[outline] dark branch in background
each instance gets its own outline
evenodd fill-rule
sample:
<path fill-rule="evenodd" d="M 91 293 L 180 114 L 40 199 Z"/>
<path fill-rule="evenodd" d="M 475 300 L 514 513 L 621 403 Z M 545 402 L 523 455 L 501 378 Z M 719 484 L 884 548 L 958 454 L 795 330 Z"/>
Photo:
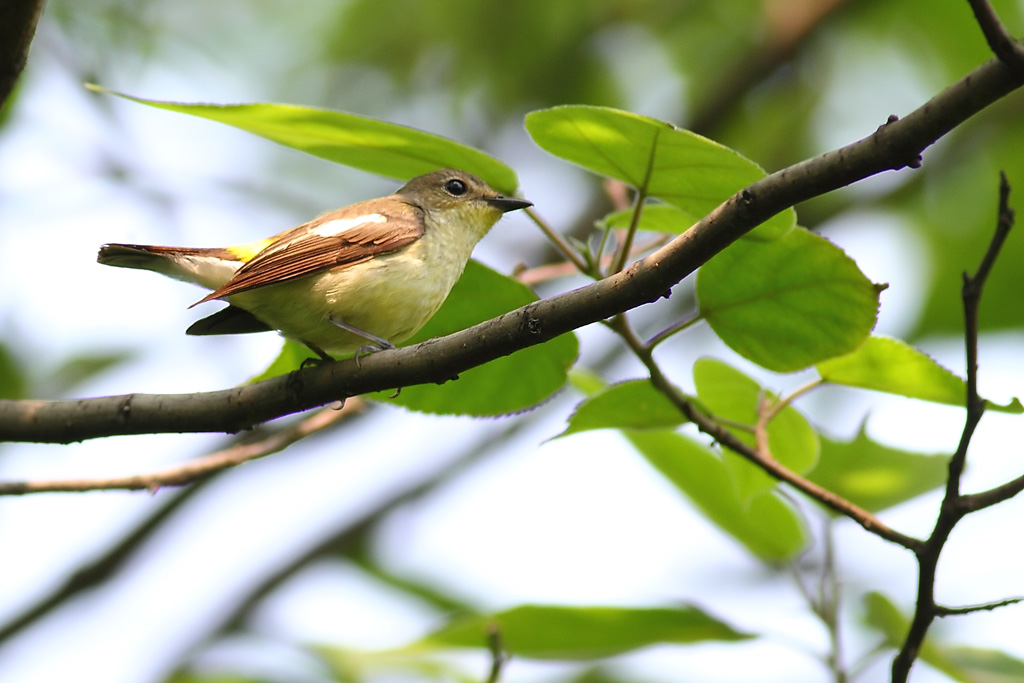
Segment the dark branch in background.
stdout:
<path fill-rule="evenodd" d="M 973 115 L 1020 86 L 1024 79 L 995 59 L 983 65 L 903 119 L 888 122 L 863 140 L 783 169 L 742 190 L 668 245 L 607 279 L 526 306 L 463 331 L 414 346 L 375 353 L 360 360 L 332 363 L 254 384 L 221 391 L 181 395 L 131 395 L 64 401 L 0 401 L 0 440 L 64 443 L 110 435 L 179 432 L 235 432 L 278 417 L 368 392 L 418 384 L 444 382 L 461 372 L 635 307 L 658 300 L 676 284 L 745 233 L 777 213 L 800 202 L 888 170 L 919 166 L 922 151 Z"/>
<path fill-rule="evenodd" d="M 687 127 L 695 132 L 714 138 L 714 132 L 747 95 L 770 76 L 792 60 L 811 35 L 820 28 L 838 11 L 850 4 L 851 0 L 819 0 L 811 3 L 776 3 L 775 21 L 769 21 L 767 45 L 749 54 L 727 74 L 723 76 L 722 83 L 692 117 Z"/>
<path fill-rule="evenodd" d="M 242 629 L 262 600 L 316 560 L 343 557 L 355 563 L 377 579 L 415 596 L 444 612 L 472 611 L 472 605 L 460 603 L 429 588 L 380 571 L 369 557 L 371 541 L 381 522 L 398 509 L 430 495 L 443 485 L 475 466 L 483 459 L 495 453 L 518 433 L 527 428 L 528 421 L 511 421 L 498 435 L 490 434 L 478 443 L 468 446 L 453 460 L 414 483 L 404 485 L 370 510 L 342 526 L 329 535 L 269 573 L 237 604 L 220 611 L 204 633 L 195 633 L 195 642 L 179 656 L 171 658 L 175 661 L 190 661 L 206 643 L 220 636 Z"/>
<path fill-rule="evenodd" d="M 4 106 L 24 68 L 39 17 L 42 12 L 44 0 L 4 0 L 0 5 L 0 110 Z"/>
<path fill-rule="evenodd" d="M 0 626 L 0 643 L 5 642 L 49 614 L 76 595 L 101 586 L 113 577 L 120 569 L 126 560 L 147 541 L 155 531 L 187 502 L 199 494 L 210 480 L 198 483 L 176 494 L 158 510 L 143 521 L 120 541 L 101 556 L 82 565 L 58 587 L 42 599 L 28 607 L 5 623 Z"/>
<path fill-rule="evenodd" d="M 936 617 L 959 613 L 965 613 L 1015 603 L 1016 599 L 1003 600 L 987 606 L 964 608 L 939 607 L 936 603 L 934 594 L 937 565 L 943 549 L 953 528 L 972 508 L 964 503 L 965 498 L 960 491 L 962 477 L 970 442 L 985 410 L 985 403 L 978 393 L 978 314 L 980 300 L 986 280 L 1013 225 L 1014 213 L 1008 203 L 1010 189 L 1005 174 L 1001 174 L 998 218 L 995 233 L 976 273 L 972 276 L 964 274 L 962 293 L 965 322 L 965 342 L 967 361 L 966 419 L 958 447 L 950 461 L 946 492 L 932 533 L 926 541 L 914 550 L 918 564 L 918 592 L 914 615 L 906 638 L 892 665 L 892 683 L 902 683 L 906 681 L 929 628 Z"/>

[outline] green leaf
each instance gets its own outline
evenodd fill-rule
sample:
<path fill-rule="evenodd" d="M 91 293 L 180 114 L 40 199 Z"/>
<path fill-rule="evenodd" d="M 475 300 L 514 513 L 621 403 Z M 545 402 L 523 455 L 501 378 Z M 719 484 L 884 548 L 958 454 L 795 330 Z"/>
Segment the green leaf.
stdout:
<path fill-rule="evenodd" d="M 701 312 L 717 335 L 731 348 L 744 357 L 770 370 L 781 372 L 797 371 L 823 360 L 851 352 L 863 343 L 875 324 L 879 291 L 843 251 L 825 239 L 802 229 L 795 229 L 773 241 L 740 240 L 713 258 L 698 271 L 697 291 Z"/>
<path fill-rule="evenodd" d="M 909 500 L 921 494 L 944 485 L 948 476 L 948 456 L 919 454 L 888 447 L 871 440 L 863 428 L 851 442 L 839 442 L 821 436 L 821 454 L 817 465 L 808 476 L 810 480 L 872 512 L 876 512 Z"/>
<path fill-rule="evenodd" d="M 497 629 L 504 649 L 513 656 L 534 659 L 582 660 L 606 657 L 661 643 L 683 644 L 713 640 L 733 641 L 751 637 L 693 607 L 663 608 L 578 607 L 524 605 L 490 616 L 475 615 L 456 618 L 451 623 L 431 634 L 414 646 L 443 647 L 487 647 L 490 631 Z"/>
<path fill-rule="evenodd" d="M 960 679 L 972 683 L 1018 683 L 1024 680 L 1024 661 L 998 650 L 963 646 L 943 647 L 942 652 L 945 656 L 956 668 L 964 673 L 964 678 Z"/>
<path fill-rule="evenodd" d="M 63 391 L 66 391 L 100 374 L 134 358 L 136 354 L 132 351 L 125 350 L 102 353 L 85 353 L 71 357 L 63 361 L 52 373 L 48 381 Z"/>
<path fill-rule="evenodd" d="M 110 94 L 153 107 L 209 119 L 247 131 L 281 144 L 331 161 L 388 177 L 404 180 L 444 167 L 457 168 L 476 174 L 501 193 L 512 195 L 518 187 L 518 180 L 514 171 L 503 163 L 481 151 L 443 137 L 408 127 L 342 112 L 291 105 L 266 103 L 225 105 L 168 102 L 138 98 L 89 84 L 91 90 Z"/>
<path fill-rule="evenodd" d="M 737 438 L 751 446 L 757 446 L 752 427 L 758 422 L 759 405 L 777 398 L 752 379 L 723 362 L 703 357 L 694 364 L 693 372 L 694 380 L 700 402 L 716 418 L 721 418 L 737 424 L 750 426 L 751 430 L 731 429 Z M 794 472 L 802 473 L 813 467 L 818 458 L 819 448 L 818 436 L 804 417 L 793 406 L 786 406 L 767 425 L 769 448 L 774 459 Z M 746 500 L 775 486 L 776 480 L 744 458 L 726 450 L 724 458 L 741 499 Z"/>
<path fill-rule="evenodd" d="M 285 339 L 280 353 L 264 371 L 249 380 L 249 383 L 254 383 L 291 372 L 298 369 L 305 360 L 318 356 L 304 345 L 293 340 Z"/>
<path fill-rule="evenodd" d="M 885 639 L 885 644 L 894 649 L 900 650 L 910 628 L 910 621 L 888 597 L 878 592 L 869 592 L 864 598 L 866 623 L 882 633 Z M 931 638 L 925 638 L 918 654 L 918 658 L 945 673 L 955 680 L 969 683 L 972 679 L 964 678 L 964 673 L 933 642 Z"/>
<path fill-rule="evenodd" d="M 648 380 L 632 380 L 608 387 L 589 397 L 579 404 L 569 419 L 567 428 L 559 437 L 590 430 L 611 428 L 620 429 L 663 429 L 675 427 L 687 421 L 678 409 L 660 392 L 656 390 Z"/>
<path fill-rule="evenodd" d="M 789 559 L 801 552 L 807 541 L 804 523 L 797 510 L 773 491 L 760 494 L 747 501 L 741 500 L 732 483 L 726 466 L 717 455 L 704 446 L 681 434 L 665 432 L 627 432 L 626 436 L 638 451 L 712 522 L 739 542 L 758 558 L 773 563 Z"/>
<path fill-rule="evenodd" d="M 525 122 L 527 131 L 539 146 L 550 153 L 602 175 L 617 179 L 677 207 L 692 217 L 703 217 L 738 191 L 765 177 L 764 171 L 753 162 L 728 148 L 692 132 L 679 129 L 669 123 L 627 112 L 605 107 L 570 105 L 535 111 L 527 114 Z M 765 222 L 757 231 L 758 237 L 773 238 L 788 232 L 795 224 L 795 211 L 788 209 Z"/>
<path fill-rule="evenodd" d="M 27 397 L 28 379 L 23 369 L 26 365 L 17 359 L 9 348 L 5 344 L 0 344 L 0 399 L 18 400 Z"/>
<path fill-rule="evenodd" d="M 393 391 L 382 392 L 370 396 L 384 402 L 427 413 L 479 416 L 492 416 L 512 413 L 530 408 L 545 400 L 565 384 L 568 370 L 574 363 L 578 354 L 578 343 L 574 334 L 565 334 L 543 344 L 526 348 L 460 374 L 458 379 L 441 385 L 420 385 L 403 388 L 398 397 L 392 399 Z M 440 310 L 422 330 L 405 344 L 411 344 L 452 333 L 501 315 L 537 299 L 529 288 L 474 261 L 470 261 L 463 275 Z"/>
<path fill-rule="evenodd" d="M 966 382 L 962 379 L 923 353 L 899 340 L 876 336 L 872 336 L 857 350 L 849 354 L 817 363 L 816 368 L 823 380 L 828 382 L 889 393 L 937 403 L 963 407 L 966 400 Z M 987 407 L 996 411 L 1019 414 L 1024 412 L 1024 405 L 1015 397 L 1009 404 L 1003 406 L 987 401 Z"/>
<path fill-rule="evenodd" d="M 695 215 L 668 204 L 656 203 L 646 203 L 643 209 L 638 229 L 642 231 L 671 234 L 682 234 L 702 218 L 702 215 Z M 631 225 L 633 210 L 627 209 L 607 215 L 603 220 L 604 228 L 625 230 Z"/>

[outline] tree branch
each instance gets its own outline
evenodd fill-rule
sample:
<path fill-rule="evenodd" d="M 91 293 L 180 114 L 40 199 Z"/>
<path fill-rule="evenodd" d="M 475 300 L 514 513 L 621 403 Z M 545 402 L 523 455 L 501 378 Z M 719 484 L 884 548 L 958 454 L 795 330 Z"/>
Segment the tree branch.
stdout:
<path fill-rule="evenodd" d="M 869 532 L 881 538 L 916 552 L 922 544 L 921 540 L 901 533 L 889 527 L 868 511 L 792 471 L 774 459 L 749 446 L 736 437 L 731 431 L 695 408 L 691 402 L 663 373 L 653 358 L 652 353 L 630 329 L 623 319 L 619 318 L 615 329 L 648 370 L 652 385 L 675 405 L 678 410 L 702 432 L 712 437 L 715 441 L 759 467 L 776 479 L 791 485 L 828 508 L 853 520 Z"/>
<path fill-rule="evenodd" d="M 980 299 L 987 279 L 1013 224 L 1014 214 L 1008 203 L 1010 188 L 1005 175 L 1001 172 L 998 216 L 996 230 L 974 277 L 964 273 L 962 294 L 965 323 L 965 345 L 967 361 L 966 419 L 958 447 L 951 458 L 945 495 L 932 534 L 916 551 L 918 566 L 918 591 L 913 618 L 905 640 L 892 665 L 892 683 L 902 683 L 906 681 L 932 622 L 944 612 L 935 602 L 935 580 L 939 559 L 950 534 L 955 526 L 969 511 L 960 490 L 962 476 L 970 443 L 985 410 L 985 401 L 980 396 L 977 389 L 978 367 L 978 323 Z"/>
<path fill-rule="evenodd" d="M 4 106 L 25 66 L 37 23 L 43 8 L 44 0 L 7 0 L 0 4 L 0 110 Z"/>
<path fill-rule="evenodd" d="M 958 607 L 952 607 L 937 605 L 935 607 L 936 616 L 940 617 L 971 614 L 981 611 L 991 611 L 1006 606 L 1017 604 L 1024 602 L 1024 597 L 1014 597 L 997 601 L 973 605 Z"/>
<path fill-rule="evenodd" d="M 324 409 L 304 419 L 292 427 L 269 435 L 255 442 L 235 444 L 227 448 L 179 465 L 159 471 L 116 478 L 9 481 L 0 481 L 0 496 L 19 495 L 44 492 L 77 492 L 95 490 L 148 490 L 154 493 L 161 488 L 183 486 L 207 477 L 221 470 L 231 467 L 281 451 L 298 441 L 329 428 L 344 419 L 365 408 L 365 402 L 353 398 L 341 407 Z"/>
<path fill-rule="evenodd" d="M 131 395 L 63 401 L 0 401 L 0 440 L 64 443 L 110 435 L 176 432 L 236 432 L 268 420 L 363 393 L 416 384 L 442 382 L 473 367 L 661 298 L 668 290 L 725 247 L 773 215 L 800 202 L 887 170 L 919 166 L 922 151 L 973 115 L 1019 87 L 1024 79 L 1000 62 L 992 59 L 903 119 L 890 121 L 862 140 L 778 171 L 735 194 L 691 229 L 662 248 L 603 281 L 528 305 L 457 333 L 409 347 L 375 353 L 356 363 L 350 360 L 304 369 L 290 375 L 227 390 L 183 395 Z"/>
<path fill-rule="evenodd" d="M 1019 74 L 1024 74 L 1024 48 L 1009 33 L 999 19 L 988 0 L 967 0 L 992 52 L 1005 64 Z"/>

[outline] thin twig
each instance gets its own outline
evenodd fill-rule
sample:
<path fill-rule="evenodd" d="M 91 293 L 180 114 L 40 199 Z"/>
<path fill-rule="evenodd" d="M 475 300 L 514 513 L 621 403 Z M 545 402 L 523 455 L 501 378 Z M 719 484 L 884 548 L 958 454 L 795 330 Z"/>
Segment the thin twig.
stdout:
<path fill-rule="evenodd" d="M 969 512 L 960 489 L 962 477 L 971 440 L 985 410 L 985 402 L 978 393 L 978 332 L 980 299 L 987 279 L 1013 224 L 1014 214 L 1008 203 L 1010 189 L 1005 174 L 1000 173 L 998 218 L 995 232 L 974 276 L 965 273 L 963 277 L 962 297 L 965 320 L 965 347 L 967 366 L 966 419 L 958 446 L 950 461 L 946 490 L 932 534 L 915 552 L 918 565 L 918 588 L 914 614 L 906 637 L 892 664 L 892 683 L 905 683 L 920 650 L 931 624 L 941 611 L 935 601 L 935 581 L 938 561 L 950 534 L 957 523 Z"/>
<path fill-rule="evenodd" d="M 568 261 L 551 263 L 529 268 L 524 268 L 514 273 L 514 277 L 522 283 L 531 286 L 563 277 L 567 277 L 580 274 L 587 271 L 580 271 L 576 264 Z M 670 235 L 660 235 L 654 238 L 634 247 L 631 252 L 631 258 L 663 246 L 670 239 Z M 610 265 L 615 255 L 610 254 L 601 257 L 600 263 L 605 266 Z"/>
<path fill-rule="evenodd" d="M 825 506 L 852 519 L 868 531 L 886 540 L 916 552 L 922 542 L 918 539 L 901 533 L 890 528 L 868 511 L 790 470 L 773 459 L 767 459 L 736 437 L 732 432 L 698 410 L 692 403 L 663 373 L 653 358 L 653 354 L 636 335 L 623 316 L 618 316 L 613 322 L 614 328 L 649 371 L 652 385 L 675 405 L 686 418 L 695 424 L 700 431 L 710 436 L 720 444 L 756 465 L 778 480 L 788 483 Z"/>
<path fill-rule="evenodd" d="M 646 347 L 652 349 L 654 348 L 675 334 L 684 330 L 703 319 L 699 314 L 680 321 L 657 333 L 645 342 Z"/>
<path fill-rule="evenodd" d="M 365 402 L 357 398 L 349 399 L 340 409 L 330 408 L 322 409 L 289 428 L 272 434 L 258 441 L 233 445 L 225 449 L 167 469 L 143 474 L 109 478 L 16 481 L 0 482 L 0 495 L 21 495 L 44 492 L 76 492 L 102 490 L 147 490 L 154 492 L 161 488 L 187 485 L 221 470 L 231 467 L 281 451 L 298 441 L 328 428 L 365 408 Z"/>
<path fill-rule="evenodd" d="M 937 617 L 941 617 L 970 614 L 982 611 L 991 611 L 1006 606 L 1017 604 L 1024 602 L 1024 597 L 1014 597 L 996 601 L 967 606 L 957 607 L 951 607 L 939 605 L 935 605 L 935 613 Z"/>
<path fill-rule="evenodd" d="M 543 220 L 537 211 L 532 208 L 526 208 L 525 212 L 541 230 L 545 236 L 567 260 L 575 266 L 575 268 L 581 272 L 587 272 L 588 266 L 584 259 L 569 243 L 562 235 Z"/>
<path fill-rule="evenodd" d="M 487 642 L 489 651 L 491 655 L 491 667 L 486 683 L 498 683 L 503 669 L 508 660 L 508 656 L 504 651 L 500 628 L 498 624 L 494 623 L 488 625 L 487 632 Z"/>
<path fill-rule="evenodd" d="M 988 0 L 967 0 L 992 52 L 1005 64 L 1019 73 L 1024 74 L 1024 49 L 1019 42 L 1014 39 L 999 19 Z"/>

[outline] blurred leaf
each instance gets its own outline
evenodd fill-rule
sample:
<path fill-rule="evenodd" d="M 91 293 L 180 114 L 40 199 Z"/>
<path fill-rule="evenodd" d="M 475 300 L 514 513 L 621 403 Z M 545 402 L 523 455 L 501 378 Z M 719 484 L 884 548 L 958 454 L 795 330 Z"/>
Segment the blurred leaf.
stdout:
<path fill-rule="evenodd" d="M 869 592 L 864 597 L 866 623 L 884 635 L 886 645 L 897 650 L 901 648 L 910 627 L 910 621 L 888 597 L 878 592 Z M 918 658 L 948 675 L 955 680 L 969 683 L 971 679 L 964 678 L 964 673 L 932 642 L 932 638 L 926 637 L 918 654 Z"/>
<path fill-rule="evenodd" d="M 597 173 L 617 179 L 677 207 L 691 217 L 703 217 L 735 193 L 767 175 L 757 165 L 736 152 L 710 140 L 662 121 L 610 108 L 576 105 L 568 105 L 529 113 L 526 117 L 526 129 L 538 145 L 550 153 Z M 786 233 L 795 225 L 795 211 L 788 209 L 765 222 L 756 232 L 757 237 L 774 238 Z"/>
<path fill-rule="evenodd" d="M 0 399 L 10 399 L 15 400 L 27 398 L 28 379 L 23 369 L 25 364 L 17 359 L 6 345 L 0 343 Z"/>
<path fill-rule="evenodd" d="M 304 360 L 318 357 L 311 349 L 296 341 L 285 339 L 281 350 L 278 355 L 264 371 L 249 380 L 250 384 L 291 372 L 298 369 Z"/>
<path fill-rule="evenodd" d="M 526 348 L 460 374 L 457 380 L 440 385 L 420 385 L 403 388 L 398 397 L 392 399 L 393 391 L 380 392 L 370 397 L 426 413 L 491 416 L 513 413 L 536 406 L 565 385 L 568 371 L 578 356 L 578 343 L 574 334 L 565 334 L 543 344 Z M 439 311 L 424 328 L 405 344 L 409 345 L 462 330 L 537 300 L 529 288 L 474 261 L 470 261 L 463 275 Z"/>
<path fill-rule="evenodd" d="M 442 681 L 456 683 L 478 683 L 479 678 L 467 676 L 455 663 L 445 661 L 440 658 L 399 650 L 371 651 L 334 646 L 313 645 L 312 649 L 319 655 L 319 660 L 330 669 L 331 679 L 340 683 L 358 683 L 382 680 L 421 681 Z M 321 680 L 321 676 L 310 674 L 302 680 Z"/>
<path fill-rule="evenodd" d="M 648 462 L 670 481 L 714 524 L 730 535 L 756 556 L 767 562 L 779 562 L 793 557 L 805 547 L 807 539 L 802 517 L 789 503 L 772 491 L 757 495 L 748 501 L 741 500 L 732 483 L 725 464 L 710 450 L 687 437 L 673 432 L 627 432 L 627 437 Z"/>
<path fill-rule="evenodd" d="M 694 380 L 700 402 L 715 417 L 753 428 L 758 420 L 760 403 L 777 399 L 752 379 L 723 362 L 708 358 L 701 358 L 693 365 Z M 813 467 L 818 458 L 819 448 L 818 436 L 804 417 L 793 406 L 786 406 L 767 425 L 768 443 L 773 458 L 794 472 L 803 473 Z M 747 460 L 727 450 L 723 457 L 740 498 L 745 501 L 775 486 L 777 481 Z M 756 447 L 756 440 L 752 430 L 730 429 L 736 437 L 752 447 Z"/>
<path fill-rule="evenodd" d="M 534 659 L 584 660 L 611 656 L 661 643 L 685 644 L 710 640 L 738 640 L 751 637 L 693 607 L 671 608 L 576 607 L 524 605 L 490 616 L 472 616 L 458 617 L 449 624 L 428 636 L 417 645 L 487 648 L 490 630 L 497 628 L 504 649 L 513 656 Z"/>
<path fill-rule="evenodd" d="M 964 676 L 961 680 L 968 681 L 972 683 L 1018 683 L 1024 680 L 1024 662 L 1006 653 L 992 649 L 987 649 L 963 646 L 945 647 L 941 650 L 945 656 L 958 670 L 963 672 Z"/>
<path fill-rule="evenodd" d="M 901 215 L 907 222 L 920 246 L 906 256 L 910 259 L 923 262 L 926 290 L 922 295 L 924 306 L 915 325 L 914 336 L 945 334 L 963 336 L 962 272 L 975 270 L 980 262 L 995 229 L 998 194 L 999 172 L 1004 170 L 1014 187 L 1009 203 L 1020 211 L 1024 158 L 1019 152 L 1024 146 L 1024 128 L 1020 126 L 1021 108 L 1018 104 L 992 108 L 985 120 L 986 125 L 968 125 L 950 135 L 937 160 L 934 154 L 928 158 L 928 168 L 919 191 L 892 200 L 886 208 Z M 1015 265 L 1024 261 L 1024 241 L 1018 232 L 1021 224 L 1019 218 L 1017 227 L 1006 241 L 985 284 L 985 291 L 980 303 L 979 324 L 981 330 L 1015 330 L 1024 326 L 1024 312 L 1020 300 L 1024 274 Z"/>
<path fill-rule="evenodd" d="M 341 112 L 282 104 L 254 104 L 220 105 L 179 103 L 142 99 L 91 85 L 93 90 L 110 94 L 161 109 L 183 113 L 220 122 L 261 136 L 278 143 L 331 161 L 388 177 L 404 180 L 444 167 L 458 168 L 478 175 L 500 192 L 512 195 L 518 187 L 518 179 L 511 168 L 483 152 L 440 136 L 404 126 Z"/>
<path fill-rule="evenodd" d="M 876 512 L 909 500 L 921 494 L 944 485 L 947 479 L 949 457 L 945 455 L 928 455 L 895 449 L 871 440 L 863 427 L 851 442 L 841 442 L 821 437 L 821 453 L 816 466 L 807 476 L 810 480 L 872 512 Z"/>
<path fill-rule="evenodd" d="M 559 437 L 590 430 L 611 428 L 620 429 L 663 429 L 675 427 L 686 421 L 684 417 L 672 403 L 647 380 L 632 380 L 611 386 L 587 398 L 578 405 L 569 419 L 567 428 Z"/>
<path fill-rule="evenodd" d="M 728 247 L 700 268 L 697 279 L 697 290 L 701 312 L 717 335 L 734 351 L 765 368 L 778 372 L 796 371 L 828 358 L 851 352 L 863 343 L 875 324 L 879 292 L 845 253 L 827 240 L 802 229 L 795 229 L 773 241 L 741 240 Z"/>
<path fill-rule="evenodd" d="M 230 674 L 187 672 L 180 672 L 174 674 L 168 678 L 164 679 L 164 683 L 269 683 L 274 679 L 252 677 L 248 676 Z"/>
<path fill-rule="evenodd" d="M 864 596 L 865 616 L 866 623 L 878 631 L 884 636 L 886 644 L 890 647 L 897 648 L 901 645 L 911 622 L 889 598 L 879 592 L 869 592 Z"/>
<path fill-rule="evenodd" d="M 578 391 L 586 395 L 592 395 L 602 390 L 606 387 L 606 383 L 601 376 L 590 370 L 577 365 L 572 368 L 569 372 L 569 382 Z"/>
<path fill-rule="evenodd" d="M 67 359 L 53 371 L 48 381 L 65 392 L 86 381 L 102 373 L 134 358 L 137 354 L 132 351 L 116 351 L 107 353 L 84 353 Z"/>
<path fill-rule="evenodd" d="M 823 379 L 828 382 L 878 391 L 949 405 L 963 407 L 966 400 L 966 382 L 923 353 L 899 340 L 872 335 L 858 350 L 846 355 L 817 363 L 816 368 Z M 1024 412 L 1024 407 L 1015 397 L 1012 402 L 1005 406 L 987 402 L 987 407 L 992 410 L 1017 414 Z"/>

